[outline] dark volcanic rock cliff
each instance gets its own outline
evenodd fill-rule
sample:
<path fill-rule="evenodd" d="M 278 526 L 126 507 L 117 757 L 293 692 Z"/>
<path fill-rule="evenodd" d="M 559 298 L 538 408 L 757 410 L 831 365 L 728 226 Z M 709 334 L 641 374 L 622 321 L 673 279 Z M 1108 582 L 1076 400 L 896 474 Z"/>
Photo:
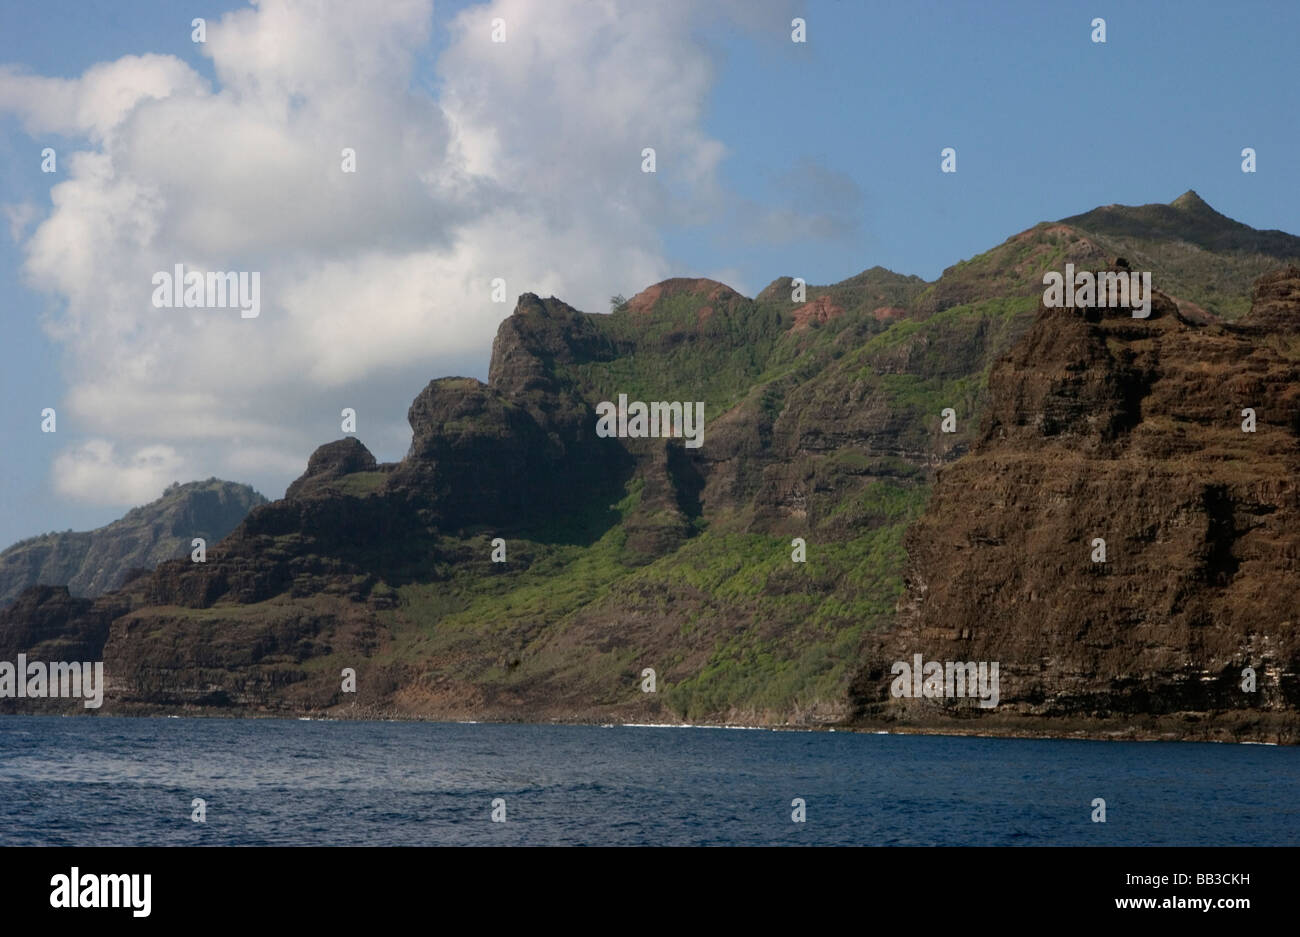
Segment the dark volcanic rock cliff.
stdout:
<path fill-rule="evenodd" d="M 28 661 L 51 662 L 92 662 L 101 660 L 112 622 L 130 610 L 132 602 L 131 597 L 122 592 L 112 593 L 93 600 L 71 596 L 66 586 L 32 586 L 25 590 L 14 604 L 0 611 L 0 660 L 16 665 L 18 654 L 25 654 Z M 77 713 L 86 711 L 83 699 L 0 697 L 0 713 Z"/>
<path fill-rule="evenodd" d="M 1116 728 L 1200 725 L 1194 732 L 1233 738 L 1240 733 L 1295 742 L 1300 691 L 1300 621 L 1296 601 L 1300 565 L 1300 271 L 1293 266 L 1260 279 L 1253 310 L 1235 326 L 1192 324 L 1160 293 L 1150 319 L 1135 319 L 1119 309 L 1099 319 L 1066 309 L 1041 310 L 1028 335 L 993 369 L 983 430 L 969 455 L 940 471 L 927 512 L 907 535 L 906 591 L 897 628 L 872 638 L 852 693 L 858 719 L 906 725 L 1041 728 L 1044 724 L 1092 721 Z M 967 700 L 893 698 L 891 667 L 916 655 L 927 661 L 997 661 L 1000 665 L 1000 705 L 973 709 Z M 1257 673 L 1254 692 L 1242 690 L 1246 667 Z M 1242 431 L 1246 408 L 1255 411 L 1255 432 Z M 1105 562 L 1094 560 L 1097 538 L 1105 541 Z"/>

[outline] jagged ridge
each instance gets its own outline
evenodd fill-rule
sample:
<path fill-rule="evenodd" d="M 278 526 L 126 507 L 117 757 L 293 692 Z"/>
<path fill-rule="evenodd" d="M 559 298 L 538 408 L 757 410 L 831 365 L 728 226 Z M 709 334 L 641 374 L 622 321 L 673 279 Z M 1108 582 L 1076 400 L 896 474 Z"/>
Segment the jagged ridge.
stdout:
<path fill-rule="evenodd" d="M 838 285 L 807 288 L 807 303 L 791 302 L 789 280 L 779 278 L 752 301 L 713 281 L 674 280 L 645 291 L 613 315 L 584 315 L 560 301 L 526 294 L 498 331 L 487 385 L 461 377 L 432 381 L 411 407 L 412 448 L 400 464 L 379 465 L 355 439 L 322 446 L 285 500 L 258 508 L 202 567 L 173 562 L 119 592 L 105 649 L 117 706 L 236 705 L 258 709 L 510 719 L 691 719 L 815 723 L 838 719 L 864 697 L 846 695 L 863 638 L 892 629 L 905 569 L 904 530 L 924 512 L 935 469 L 964 458 L 986 410 L 1016 420 L 1076 428 L 1080 418 L 1103 441 L 1132 433 L 1149 416 L 1133 393 L 1149 378 L 1120 366 L 1088 377 L 1096 340 L 1076 342 L 1073 393 L 1019 397 L 998 362 L 1035 327 L 1042 272 L 1070 262 L 1098 270 L 1115 235 L 1057 223 L 1038 226 L 949 271 L 933 285 L 874 268 Z M 678 441 L 597 439 L 593 407 L 621 393 L 644 400 L 704 400 L 707 445 L 688 451 Z M 1240 257 L 1178 251 L 1162 253 L 1155 283 L 1190 274 L 1189 256 L 1250 302 Z M 1292 286 L 1273 280 L 1262 283 L 1257 315 L 1287 318 Z M 361 679 L 355 700 L 339 694 L 341 666 L 357 667 Z M 658 671 L 659 693 L 641 694 L 638 675 L 649 665 Z M 939 432 L 939 410 L 951 406 L 960 415 L 956 434 Z M 808 563 L 789 561 L 794 536 L 808 541 Z M 1284 332 L 1255 329 L 1253 341 L 1287 345 Z M 491 562 L 495 537 L 507 540 L 508 562 Z M 1212 314 L 1158 316 L 1188 326 Z M 19 623 L 0 617 L 0 636 Z"/>

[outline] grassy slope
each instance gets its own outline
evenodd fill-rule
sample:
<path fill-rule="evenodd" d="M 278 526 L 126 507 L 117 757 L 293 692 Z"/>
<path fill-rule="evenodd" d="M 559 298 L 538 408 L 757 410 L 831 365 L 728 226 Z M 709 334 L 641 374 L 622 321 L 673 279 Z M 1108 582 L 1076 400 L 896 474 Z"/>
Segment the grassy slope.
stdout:
<path fill-rule="evenodd" d="M 528 561 L 490 570 L 479 563 L 450 564 L 446 581 L 401 586 L 399 608 L 386 615 L 396 637 L 385 656 L 392 661 L 427 661 L 431 671 L 454 666 L 458 677 L 502 692 L 555 678 L 613 689 L 652 655 L 663 700 L 683 719 L 711 721 L 741 714 L 770 719 L 840 701 L 865 630 L 887 622 L 902 591 L 903 533 L 924 508 L 929 488 L 910 465 L 897 465 L 898 478 L 876 479 L 847 497 L 832 491 L 821 531 L 810 531 L 806 564 L 792 563 L 790 537 L 746 530 L 737 517 L 703 517 L 699 533 L 676 552 L 640 567 L 625 562 L 622 527 L 615 525 L 589 546 L 566 545 L 543 530 L 530 540 L 509 541 L 509 556 Z M 613 363 L 584 365 L 573 374 L 596 394 L 628 393 L 632 399 L 663 399 L 662 387 L 690 388 L 705 397 L 714 414 L 757 388 L 806 369 L 834 396 L 844 381 L 867 381 L 897 410 L 920 422 L 951 404 L 965 414 L 974 413 L 992 354 L 971 374 L 946 359 L 945 349 L 965 346 L 974 333 L 991 331 L 990 347 L 1002 348 L 1033 303 L 1008 298 L 949 309 L 925 321 L 901 320 L 886 326 L 853 314 L 795 337 L 784 333 L 790 319 L 779 303 L 741 303 L 719 322 L 712 340 L 693 347 L 679 341 L 662 350 L 643 340 L 643 350 Z M 577 652 L 562 636 L 581 618 L 597 618 L 617 629 L 621 616 L 646 612 L 628 596 L 690 596 L 670 613 L 680 630 L 681 649 L 672 652 L 629 645 Z M 654 332 L 662 337 L 695 321 L 700 299 L 679 295 L 653 311 Z M 821 469 L 831 475 L 881 466 L 853 450 L 841 450 Z M 913 350 L 908 373 L 876 374 L 872 363 L 906 345 Z M 639 502 L 639 482 L 633 480 L 618 510 L 624 517 Z M 846 343 L 831 349 L 845 332 L 871 336 Z M 604 316 L 615 334 L 634 325 Z M 468 552 L 481 558 L 490 552 L 485 539 Z M 701 640 L 705 646 L 702 662 L 687 649 Z M 779 410 L 785 399 L 780 393 L 768 404 Z"/>

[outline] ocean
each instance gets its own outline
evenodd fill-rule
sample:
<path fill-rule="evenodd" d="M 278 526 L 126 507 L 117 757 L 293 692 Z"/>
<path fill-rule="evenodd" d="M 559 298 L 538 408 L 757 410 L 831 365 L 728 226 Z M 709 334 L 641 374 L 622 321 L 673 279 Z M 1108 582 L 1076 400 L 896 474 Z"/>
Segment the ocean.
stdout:
<path fill-rule="evenodd" d="M 1226 744 L 1035 740 L 702 728 L 227 719 L 0 716 L 0 845 L 937 845 L 1294 845 L 1300 843 L 1300 748 Z M 1105 822 L 1094 822 L 1097 798 L 1105 801 Z M 195 822 L 195 798 L 203 801 L 204 822 Z"/>

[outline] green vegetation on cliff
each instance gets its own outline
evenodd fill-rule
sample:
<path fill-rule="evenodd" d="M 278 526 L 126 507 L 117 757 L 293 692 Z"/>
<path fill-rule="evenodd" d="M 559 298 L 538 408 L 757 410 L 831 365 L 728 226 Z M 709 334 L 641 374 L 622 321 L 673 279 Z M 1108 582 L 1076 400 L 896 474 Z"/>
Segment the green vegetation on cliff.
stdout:
<path fill-rule="evenodd" d="M 1121 254 L 1194 319 L 1241 315 L 1259 269 L 1300 257 L 1300 238 L 1243 228 L 1186 196 L 1169 206 L 1115 207 L 1033 227 L 950 269 L 933 284 L 873 267 L 839 284 L 808 287 L 801 303 L 783 276 L 750 300 L 711 280 L 667 280 L 596 315 L 526 293 L 497 333 L 488 385 L 464 378 L 432 380 L 410 407 L 413 443 L 403 462 L 381 466 L 354 437 L 320 446 L 284 500 L 261 507 L 200 566 L 171 562 L 125 588 L 112 609 L 62 606 L 58 597 L 37 596 L 22 621 L 84 613 L 98 627 L 113 620 L 104 649 L 130 705 L 195 705 L 485 719 L 822 723 L 847 715 L 865 648 L 896 627 L 918 546 L 910 540 L 935 510 L 936 477 L 969 459 L 994 415 L 1034 431 L 1046 409 L 1058 423 L 1077 417 L 1074 357 L 1110 353 L 1105 391 L 1137 384 L 1123 330 L 1053 351 L 1067 379 L 1032 413 L 996 378 L 1000 362 L 1029 339 L 1047 270 L 1107 268 Z M 596 438 L 594 406 L 622 394 L 634 401 L 705 401 L 704 446 L 687 449 L 680 440 Z M 1298 354 L 1290 331 L 1259 328 L 1255 342 L 1289 361 Z M 1142 412 L 1148 431 L 1176 424 L 1168 413 Z M 356 696 L 339 691 L 342 668 L 358 671 Z M 959 552 L 996 541 L 977 526 Z M 956 433 L 941 431 L 941 413 L 956 413 Z M 655 671 L 656 693 L 642 693 L 643 672 Z M 795 538 L 803 541 L 807 562 L 792 562 Z M 1126 411 L 1105 415 L 1109 426 L 1125 425 Z"/>

